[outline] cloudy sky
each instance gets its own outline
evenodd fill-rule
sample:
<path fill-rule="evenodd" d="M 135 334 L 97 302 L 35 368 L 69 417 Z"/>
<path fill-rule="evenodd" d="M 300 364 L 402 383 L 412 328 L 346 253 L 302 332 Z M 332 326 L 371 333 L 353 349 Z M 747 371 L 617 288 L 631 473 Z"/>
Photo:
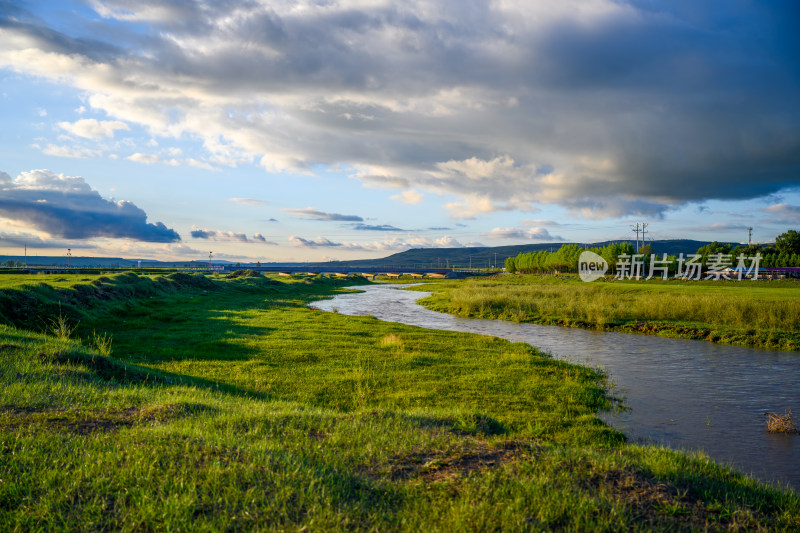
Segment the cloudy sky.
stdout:
<path fill-rule="evenodd" d="M 0 253 L 58 255 L 72 247 L 74 254 L 186 260 L 214 257 L 254 261 L 317 260 L 379 257 L 409 248 L 597 241 L 633 237 L 631 223 L 648 222 L 648 238 L 746 241 L 750 225 L 755 241 L 766 242 L 800 222 L 800 4 L 795 1 L 515 0 L 108 0 L 0 1 Z"/>

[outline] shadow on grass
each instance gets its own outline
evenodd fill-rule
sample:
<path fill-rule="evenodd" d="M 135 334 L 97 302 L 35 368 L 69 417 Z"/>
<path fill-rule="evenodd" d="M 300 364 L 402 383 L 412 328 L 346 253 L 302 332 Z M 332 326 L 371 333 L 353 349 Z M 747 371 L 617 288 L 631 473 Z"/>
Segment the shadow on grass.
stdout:
<path fill-rule="evenodd" d="M 309 302 L 330 295 L 338 285 L 326 283 L 288 285 L 274 281 L 266 284 L 255 281 L 248 285 L 234 279 L 235 285 L 214 291 L 196 292 L 170 297 L 128 301 L 117 306 L 105 315 L 85 320 L 77 331 L 77 335 L 88 336 L 95 330 L 112 334 L 114 356 L 130 362 L 153 363 L 172 361 L 249 361 L 255 353 L 238 340 L 268 336 L 274 329 L 269 327 L 246 324 L 243 315 L 254 310 L 305 308 Z"/>
<path fill-rule="evenodd" d="M 169 386 L 188 386 L 204 389 L 218 391 L 239 397 L 266 400 L 271 399 L 270 395 L 202 378 L 147 368 L 100 355 L 86 352 L 79 349 L 69 349 L 61 348 L 50 353 L 40 352 L 39 359 L 44 363 L 49 363 L 66 365 L 71 364 L 85 367 L 91 374 L 104 381 L 133 385 L 158 387 Z"/>

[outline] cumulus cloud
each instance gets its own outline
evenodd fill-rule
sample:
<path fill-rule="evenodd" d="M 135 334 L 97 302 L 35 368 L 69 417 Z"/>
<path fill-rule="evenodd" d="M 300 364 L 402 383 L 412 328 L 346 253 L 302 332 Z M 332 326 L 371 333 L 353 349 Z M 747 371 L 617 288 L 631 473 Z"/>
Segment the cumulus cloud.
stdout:
<path fill-rule="evenodd" d="M 73 123 L 67 122 L 59 122 L 58 126 L 71 134 L 85 138 L 97 140 L 114 137 L 116 130 L 130 130 L 129 126 L 125 123 L 120 121 L 99 121 L 95 119 L 81 119 Z"/>
<path fill-rule="evenodd" d="M 257 233 L 250 237 L 243 233 L 239 233 L 231 231 L 223 231 L 197 227 L 193 226 L 190 234 L 192 238 L 197 239 L 211 240 L 225 242 L 254 243 L 258 243 L 276 245 L 277 243 L 267 240 L 262 234 Z"/>
<path fill-rule="evenodd" d="M 251 2 L 247 0 L 175 2 L 108 0 L 89 3 L 100 17 L 65 33 L 20 8 L 0 25 L 0 67 L 68 84 L 86 94 L 86 105 L 120 123 L 140 125 L 156 136 L 198 138 L 211 165 L 256 163 L 271 171 L 309 172 L 318 165 L 345 163 L 364 184 L 405 190 L 395 199 L 414 202 L 413 190 L 457 197 L 446 206 L 455 217 L 470 218 L 501 209 L 528 209 L 539 204 L 559 204 L 581 215 L 594 218 L 630 214 L 658 216 L 677 205 L 714 198 L 744 200 L 795 186 L 800 164 L 800 72 L 797 63 L 799 7 L 793 2 L 702 3 L 685 1 L 655 3 L 630 0 L 565 0 L 558 2 L 427 1 Z"/>
<path fill-rule="evenodd" d="M 345 215 L 334 213 L 328 213 L 309 207 L 310 208 L 298 209 L 283 209 L 283 211 L 288 213 L 295 217 L 318 220 L 354 222 L 363 222 L 363 218 L 356 215 Z"/>
<path fill-rule="evenodd" d="M 124 238 L 152 242 L 168 242 L 181 241 L 178 233 L 161 223 L 149 223 L 145 212 L 131 202 L 107 200 L 89 186 L 83 178 L 56 174 L 48 170 L 34 170 L 20 173 L 14 180 L 6 173 L 0 172 L 0 216 L 19 222 L 25 223 L 52 236 L 73 239 L 86 239 L 94 237 L 107 237 Z"/>
<path fill-rule="evenodd" d="M 563 241 L 563 237 L 551 235 L 547 229 L 542 227 L 516 228 L 511 227 L 507 228 L 502 228 L 496 227 L 484 235 L 492 239 L 510 239 L 532 241 Z"/>

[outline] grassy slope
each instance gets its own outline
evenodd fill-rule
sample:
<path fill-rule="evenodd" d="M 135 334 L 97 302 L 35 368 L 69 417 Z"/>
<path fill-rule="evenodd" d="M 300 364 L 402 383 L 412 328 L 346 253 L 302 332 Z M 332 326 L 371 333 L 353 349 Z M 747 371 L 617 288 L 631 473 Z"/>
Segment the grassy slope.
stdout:
<path fill-rule="evenodd" d="M 72 340 L 0 325 L 0 529 L 182 529 L 331 529 L 383 530 L 540 529 L 618 530 L 733 528 L 784 530 L 800 527 L 800 501 L 796 494 L 776 491 L 696 456 L 686 457 L 667 450 L 627 445 L 591 414 L 608 403 L 593 371 L 550 360 L 529 347 L 474 335 L 440 332 L 310 310 L 304 304 L 338 290 L 329 282 L 282 284 L 250 279 L 208 282 L 181 278 L 154 281 L 130 277 L 106 281 L 103 303 L 73 308 L 69 302 L 88 289 L 61 292 L 64 309 L 83 313 Z M 87 345 L 92 330 L 111 334 L 113 357 L 105 357 Z"/>
<path fill-rule="evenodd" d="M 573 277 L 499 276 L 494 278 L 444 282 L 437 287 L 426 287 L 438 293 L 419 302 L 432 309 L 467 317 L 499 318 L 513 321 L 581 327 L 707 340 L 715 342 L 756 346 L 784 350 L 800 350 L 800 284 L 796 281 L 637 281 L 584 283 Z"/>

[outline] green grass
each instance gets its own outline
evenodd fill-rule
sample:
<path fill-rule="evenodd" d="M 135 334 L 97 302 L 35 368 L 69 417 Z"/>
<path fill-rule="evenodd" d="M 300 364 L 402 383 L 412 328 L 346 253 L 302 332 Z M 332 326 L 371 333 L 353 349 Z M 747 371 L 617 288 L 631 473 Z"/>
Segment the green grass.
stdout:
<path fill-rule="evenodd" d="M 102 283 L 102 300 L 78 306 L 86 288 L 36 293 L 45 299 L 57 294 L 74 327 L 68 339 L 22 328 L 0 325 L 0 531 L 58 530 L 357 530 L 362 531 L 550 530 L 617 531 L 732 529 L 789 531 L 800 527 L 800 498 L 792 492 L 775 490 L 699 456 L 626 444 L 621 435 L 602 424 L 593 413 L 611 405 L 596 371 L 559 362 L 526 346 L 475 335 L 435 331 L 308 309 L 307 302 L 336 293 L 344 283 L 317 278 L 279 282 L 264 279 L 148 278 L 126 276 Z M 59 313 L 51 302 L 36 309 Z M 114 342 L 98 344 L 98 337 L 101 333 Z M 57 316 L 42 314 L 42 323 Z"/>
<path fill-rule="evenodd" d="M 438 293 L 419 302 L 430 308 L 464 317 L 498 318 L 512 321 L 559 325 L 707 340 L 715 342 L 756 346 L 784 350 L 800 350 L 800 282 L 790 281 L 612 281 L 584 283 L 574 277 L 530 276 L 509 275 L 486 278 L 443 282 L 436 288 L 426 288 Z"/>
<path fill-rule="evenodd" d="M 82 283 L 91 282 L 99 278 L 108 276 L 111 274 L 47 274 L 29 273 L 25 274 L 21 273 L 3 273 L 0 277 L 0 289 L 19 288 L 32 285 L 41 284 L 45 284 L 52 287 L 61 288 L 67 288 L 76 284 L 76 282 Z"/>

